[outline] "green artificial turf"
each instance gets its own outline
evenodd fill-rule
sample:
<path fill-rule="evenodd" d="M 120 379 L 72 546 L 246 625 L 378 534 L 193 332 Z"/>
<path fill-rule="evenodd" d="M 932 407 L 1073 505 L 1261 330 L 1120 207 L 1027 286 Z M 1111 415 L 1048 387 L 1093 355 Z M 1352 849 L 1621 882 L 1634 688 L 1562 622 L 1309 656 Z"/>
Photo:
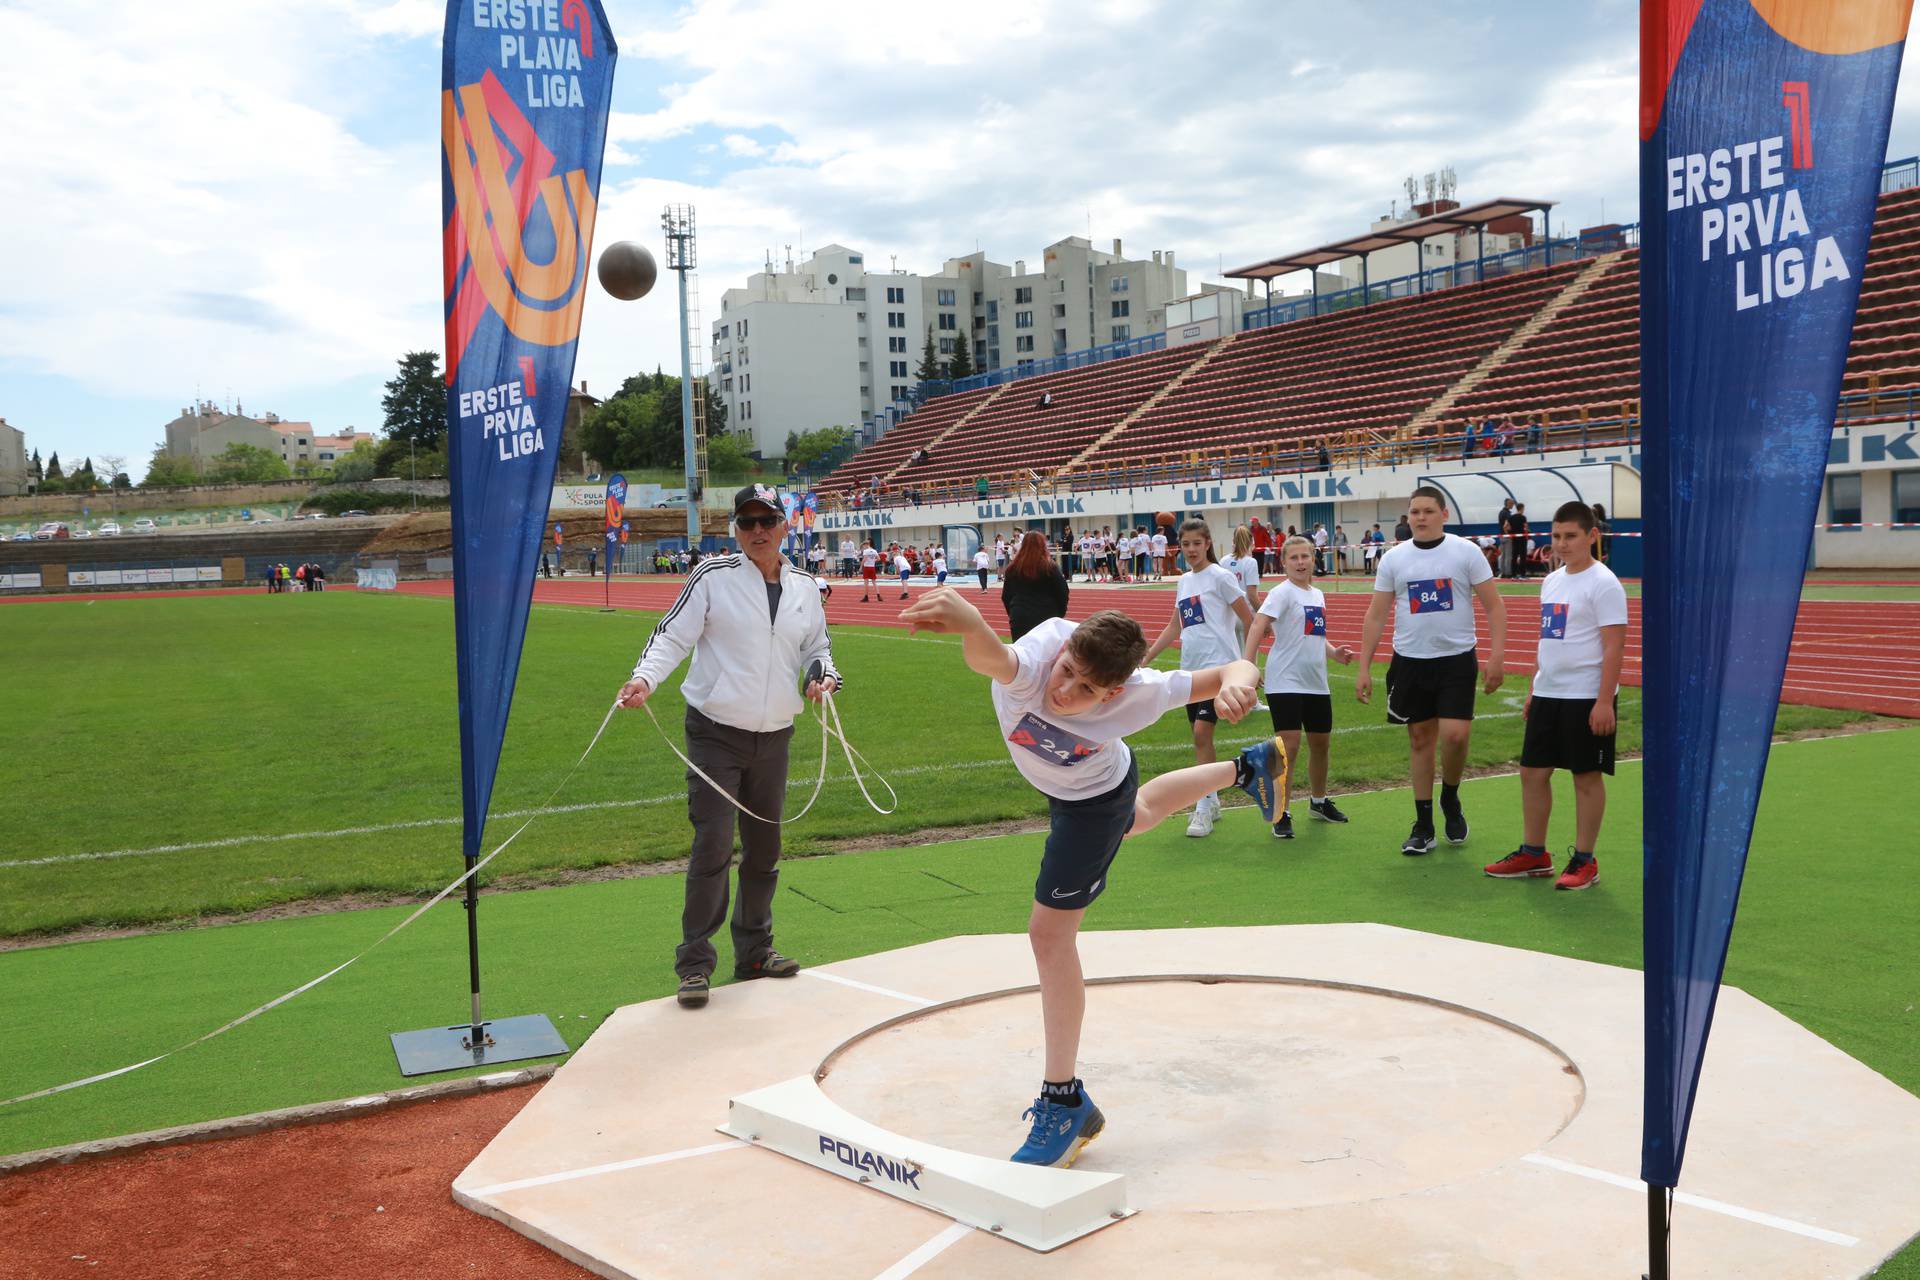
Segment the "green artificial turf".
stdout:
<path fill-rule="evenodd" d="M 1187 840 L 1177 819 L 1130 845 L 1089 927 L 1111 929 L 1371 920 L 1631 967 L 1639 962 L 1638 766 L 1625 766 L 1614 791 L 1599 886 L 1580 895 L 1555 893 L 1546 881 L 1491 883 L 1477 865 L 1511 845 L 1519 805 L 1512 778 L 1474 780 L 1463 790 L 1477 833 L 1470 846 L 1415 861 L 1394 852 L 1408 814 L 1402 790 L 1352 796 L 1348 828 L 1309 824 L 1293 845 L 1276 845 L 1248 809 L 1230 809 L 1208 843 Z M 1920 1088 L 1920 1024 L 1911 999 L 1920 965 L 1907 943 L 1920 891 L 1898 874 L 1873 883 L 1832 875 L 1831 806 L 1845 796 L 1859 847 L 1895 849 L 1902 825 L 1895 802 L 1920 736 L 1916 730 L 1776 747 L 1726 977 L 1910 1090 Z M 233 1032 L 128 1076 L 0 1111 L 0 1153 L 399 1086 L 385 1033 L 457 1019 L 465 1011 L 462 913 L 450 902 L 327 983 Z M 25 950 L 0 955 L 0 1019 L 17 1030 L 0 1092 L 34 1088 L 145 1058 L 184 1042 L 336 965 L 390 929 L 404 911 L 382 909 Z M 546 1012 L 577 1046 L 616 1005 L 669 994 L 681 880 L 665 876 L 489 896 L 481 908 L 488 1009 L 495 1014 Z M 1018 931 L 1025 921 L 1039 838 L 1016 836 L 786 862 L 776 916 L 780 947 L 807 963 L 821 963 L 962 933 Z M 1920 1276 L 1920 1250 L 1907 1250 L 1883 1276 Z M 1571 800 L 1561 788 L 1553 845 L 1566 844 Z M 1832 982 L 1835 958 L 1845 956 L 1847 982 Z"/>
<path fill-rule="evenodd" d="M 341 592 L 14 605 L 0 610 L 0 650 L 32 677 L 6 690 L 8 723 L 26 726 L 19 749 L 0 759 L 0 937 L 175 922 L 311 899 L 429 894 L 458 872 L 460 849 L 457 728 L 449 600 Z M 504 841 L 530 808 L 554 804 L 486 873 L 537 882 L 589 867 L 657 862 L 686 855 L 684 770 L 641 712 L 621 712 L 585 765 L 569 775 L 644 643 L 654 615 L 539 606 L 532 613 L 485 847 Z M 1021 784 L 1000 742 L 984 680 L 964 669 L 957 642 L 885 628 L 836 627 L 834 648 L 850 684 L 839 702 L 848 736 L 900 793 L 892 817 L 869 811 L 835 753 L 830 784 L 815 809 L 786 832 L 790 850 L 815 853 L 847 837 L 1041 817 L 1045 801 Z M 1351 699 L 1351 669 L 1335 667 L 1335 788 L 1390 785 L 1406 775 L 1406 735 Z M 1502 767 L 1518 755 L 1525 679 L 1481 700 L 1470 763 Z M 1185 719 L 1172 715 L 1133 740 L 1150 771 L 1192 760 Z M 793 739 L 795 805 L 818 774 L 820 731 L 807 720 Z M 1858 713 L 1789 706 L 1780 714 L 1783 731 L 1845 724 Z M 1639 690 L 1622 690 L 1621 751 L 1639 748 Z M 677 743 L 682 712 L 676 678 L 652 704 Z M 1222 755 L 1261 735 L 1264 716 L 1218 730 Z"/>
<path fill-rule="evenodd" d="M 1187 839 L 1178 818 L 1130 843 L 1088 925 L 1100 929 L 1374 921 L 1635 968 L 1640 959 L 1639 765 L 1625 764 L 1612 790 L 1599 885 L 1581 894 L 1555 893 L 1550 881 L 1490 882 L 1477 869 L 1515 843 L 1520 794 L 1511 776 L 1468 781 L 1462 793 L 1476 832 L 1470 844 L 1414 861 L 1396 853 L 1409 816 L 1406 792 L 1386 789 L 1342 800 L 1354 820 L 1344 828 L 1309 822 L 1292 845 L 1274 842 L 1251 809 L 1230 807 L 1207 843 Z M 1905 796 L 1920 729 L 1776 745 L 1761 807 L 1726 978 L 1910 1090 L 1920 1090 L 1920 960 L 1910 946 L 1920 887 L 1895 864 L 1909 850 Z M 386 1033 L 452 1021 L 465 1015 L 464 919 L 450 901 L 329 982 L 229 1033 L 122 1078 L 0 1110 L 0 1153 L 399 1087 Z M 0 1024 L 12 1029 L 0 1094 L 13 1094 L 125 1065 L 179 1045 L 335 966 L 381 936 L 406 910 L 383 908 L 0 953 Z M 577 1047 L 617 1005 L 668 995 L 682 889 L 679 876 L 656 876 L 487 896 L 480 913 L 488 1013 L 547 1013 Z M 1024 928 L 1040 837 L 1021 835 L 786 861 L 775 916 L 780 948 L 815 965 L 953 935 Z M 1846 849 L 1867 853 L 1890 875 L 1836 874 L 1835 812 L 1846 813 Z M 1550 843 L 1561 850 L 1570 842 L 1571 795 L 1561 786 Z M 1920 1249 L 1908 1248 L 1882 1276 L 1920 1277 Z"/>

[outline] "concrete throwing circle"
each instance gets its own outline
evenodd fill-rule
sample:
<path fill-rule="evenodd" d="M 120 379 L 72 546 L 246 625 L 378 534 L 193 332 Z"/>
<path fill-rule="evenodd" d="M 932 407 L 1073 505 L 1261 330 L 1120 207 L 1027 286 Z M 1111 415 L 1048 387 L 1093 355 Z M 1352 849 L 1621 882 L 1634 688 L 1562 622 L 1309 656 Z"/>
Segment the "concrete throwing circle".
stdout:
<path fill-rule="evenodd" d="M 1090 981 L 1079 1071 L 1107 1119 L 1107 1130 L 1083 1152 L 1076 1168 L 1126 1173 L 1135 1209 L 1216 1212 L 1285 1209 L 1373 1200 L 1459 1181 L 1542 1148 L 1572 1120 L 1585 1099 L 1581 1074 L 1559 1049 L 1517 1027 L 1471 1009 L 1386 990 L 1276 978 L 1147 976 Z M 836 1047 L 815 1073 L 821 1089 L 848 1112 L 896 1133 L 973 1154 L 1006 1158 L 1026 1135 L 1020 1117 L 1042 1080 L 1040 1001 L 1033 987 L 951 1002 L 880 1024 Z"/>

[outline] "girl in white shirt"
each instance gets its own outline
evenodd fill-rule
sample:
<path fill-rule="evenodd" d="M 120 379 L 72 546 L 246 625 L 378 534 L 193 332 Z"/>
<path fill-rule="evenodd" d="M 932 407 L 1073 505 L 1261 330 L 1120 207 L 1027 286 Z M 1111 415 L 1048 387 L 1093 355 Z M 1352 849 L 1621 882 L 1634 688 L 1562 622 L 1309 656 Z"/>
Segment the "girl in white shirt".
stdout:
<path fill-rule="evenodd" d="M 1252 625 L 1254 615 L 1240 580 L 1218 563 L 1209 526 L 1200 519 L 1188 519 L 1180 528 L 1179 546 L 1191 568 L 1179 578 L 1176 593 L 1176 609 L 1148 651 L 1142 665 L 1148 665 L 1161 652 L 1177 643 L 1181 649 L 1181 670 L 1202 670 L 1239 656 L 1240 649 L 1235 620 L 1244 628 Z M 1214 730 L 1218 715 L 1211 701 L 1189 703 L 1187 709 L 1198 764 L 1215 762 Z M 1197 838 L 1210 835 L 1221 805 L 1217 794 L 1208 794 L 1197 805 L 1186 834 Z"/>
<path fill-rule="evenodd" d="M 1233 530 L 1233 554 L 1223 561 L 1223 566 L 1239 580 L 1245 589 L 1250 606 L 1256 610 L 1261 606 L 1259 561 L 1252 555 L 1252 536 L 1249 528 L 1243 524 Z"/>

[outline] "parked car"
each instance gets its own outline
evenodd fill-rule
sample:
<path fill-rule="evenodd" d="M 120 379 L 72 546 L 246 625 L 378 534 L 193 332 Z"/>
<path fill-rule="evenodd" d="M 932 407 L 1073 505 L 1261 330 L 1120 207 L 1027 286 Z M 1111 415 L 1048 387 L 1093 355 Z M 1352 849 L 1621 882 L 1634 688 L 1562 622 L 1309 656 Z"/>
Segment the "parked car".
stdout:
<path fill-rule="evenodd" d="M 63 522 L 52 521 L 44 523 L 33 533 L 32 539 L 37 541 L 46 540 L 65 540 L 71 538 L 71 532 L 68 526 Z"/>
<path fill-rule="evenodd" d="M 342 518 L 355 517 L 366 517 L 370 514 L 368 511 L 357 509 L 342 512 Z"/>
<path fill-rule="evenodd" d="M 95 536 L 93 531 L 82 528 L 73 532 L 72 537 L 76 539 L 89 539 Z"/>
<path fill-rule="evenodd" d="M 308 513 L 297 518 L 308 520 L 324 520 L 326 516 L 324 512 Z"/>
<path fill-rule="evenodd" d="M 21 531 L 13 534 L 12 541 L 17 542 L 31 542 L 33 539 L 33 534 L 26 531 Z"/>
<path fill-rule="evenodd" d="M 101 537 L 120 536 L 123 532 L 121 526 L 116 522 L 110 521 L 102 524 L 97 531 L 97 535 Z"/>
<path fill-rule="evenodd" d="M 132 533 L 136 535 L 158 533 L 158 526 L 153 519 L 142 517 L 134 520 L 132 527 Z"/>

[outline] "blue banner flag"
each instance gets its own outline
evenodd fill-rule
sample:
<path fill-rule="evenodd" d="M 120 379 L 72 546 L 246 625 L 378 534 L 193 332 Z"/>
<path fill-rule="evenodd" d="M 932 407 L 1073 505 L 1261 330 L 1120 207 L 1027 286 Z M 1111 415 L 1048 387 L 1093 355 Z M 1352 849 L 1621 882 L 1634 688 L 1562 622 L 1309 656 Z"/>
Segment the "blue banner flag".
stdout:
<path fill-rule="evenodd" d="M 1653 1187 L 1676 1186 L 1756 811 L 1866 258 L 1911 0 L 1643 0 L 1641 83 L 1641 332 L 1644 508 L 1645 1080 L 1642 1178 Z"/>
<path fill-rule="evenodd" d="M 585 297 L 616 48 L 599 0 L 450 0 L 443 44 L 442 153 L 447 400 L 465 853 L 478 855 L 513 692 L 566 412 Z"/>

